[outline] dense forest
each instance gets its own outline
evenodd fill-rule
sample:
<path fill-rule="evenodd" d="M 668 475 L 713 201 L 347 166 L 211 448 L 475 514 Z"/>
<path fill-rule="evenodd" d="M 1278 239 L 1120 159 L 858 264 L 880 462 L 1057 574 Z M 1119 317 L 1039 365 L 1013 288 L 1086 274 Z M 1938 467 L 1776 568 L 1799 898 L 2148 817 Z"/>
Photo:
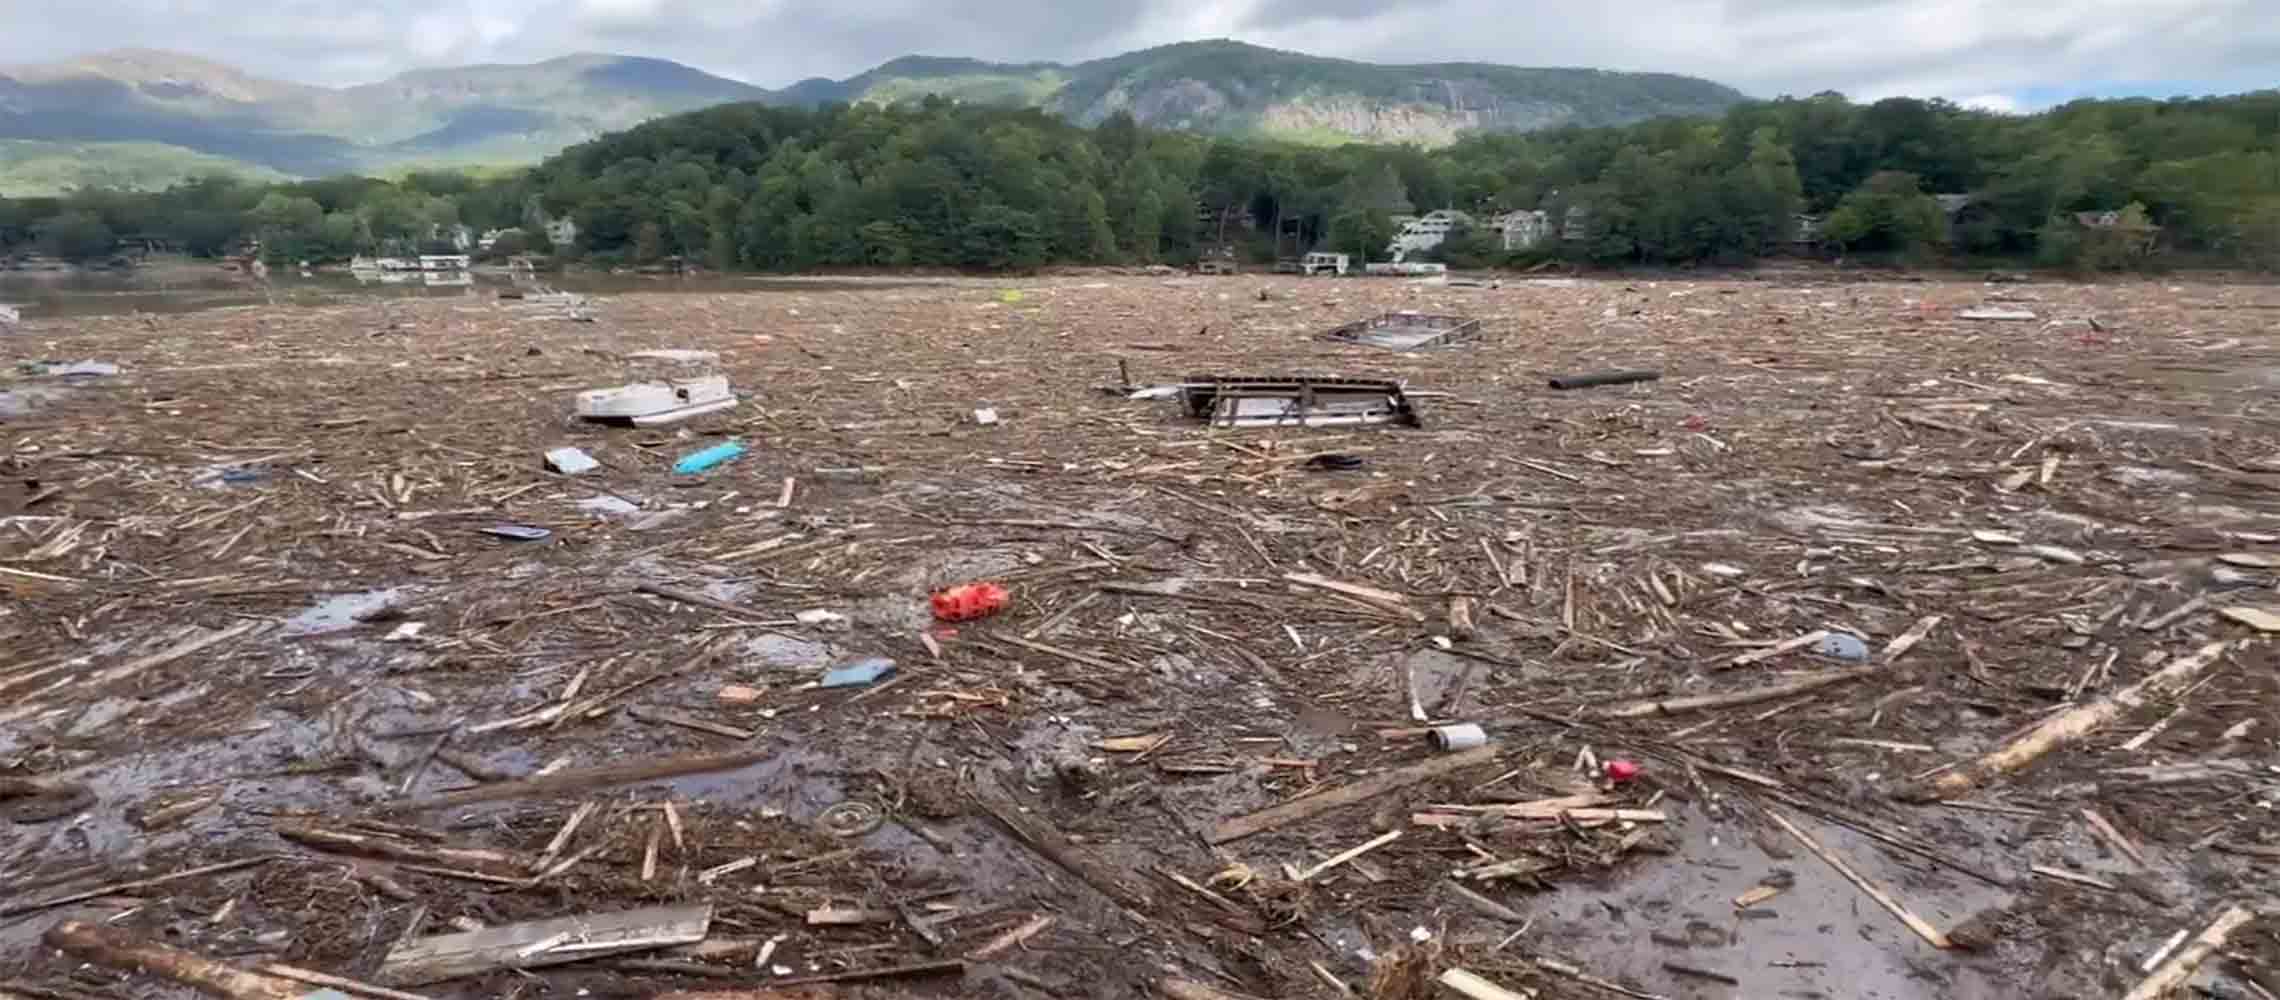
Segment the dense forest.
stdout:
<path fill-rule="evenodd" d="M 1143 129 L 1121 114 L 1087 130 L 1041 113 L 927 101 L 803 110 L 738 103 L 672 116 L 571 148 L 528 171 L 482 179 L 442 172 L 262 185 L 211 178 L 152 193 L 84 189 L 60 199 L 0 200 L 0 254 L 34 249 L 73 260 L 107 257 L 119 238 L 161 239 L 196 255 L 221 255 L 252 237 L 273 261 L 326 261 L 429 244 L 453 226 L 514 230 L 494 248 L 613 266 L 672 262 L 721 269 L 876 267 L 1028 268 L 1051 263 L 1184 263 L 1223 247 L 1258 261 L 1318 248 L 1380 258 L 1401 214 L 1455 207 L 1483 222 L 1434 251 L 1455 266 L 1521 264 L 1552 256 L 1600 266 L 1738 264 L 1779 252 L 1911 262 L 2008 260 L 2083 270 L 2216 266 L 2280 269 L 2280 90 L 2224 98 L 2081 101 L 2029 116 L 1975 112 L 1944 102 L 1895 98 L 1861 106 L 1834 94 L 1740 105 L 1721 117 L 1471 137 L 1441 150 L 1363 145 L 1316 148 Z M 1537 246 L 1507 253 L 1486 218 L 1512 209 L 1542 209 L 1565 226 Z M 568 246 L 549 247 L 544 223 L 567 217 L 578 229 Z"/>

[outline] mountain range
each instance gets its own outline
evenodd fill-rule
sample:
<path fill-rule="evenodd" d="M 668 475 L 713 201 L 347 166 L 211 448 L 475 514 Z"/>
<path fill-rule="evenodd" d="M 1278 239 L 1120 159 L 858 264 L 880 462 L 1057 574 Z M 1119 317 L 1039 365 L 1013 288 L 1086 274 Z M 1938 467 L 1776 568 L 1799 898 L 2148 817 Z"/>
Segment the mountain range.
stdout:
<path fill-rule="evenodd" d="M 332 88 L 265 79 L 216 62 L 164 51 L 124 50 L 34 66 L 0 67 L 0 194 L 24 194 L 81 183 L 152 185 L 219 168 L 265 177 L 389 171 L 414 166 L 512 165 L 533 162 L 568 145 L 666 114 L 743 100 L 810 107 L 829 102 L 894 102 L 938 95 L 964 101 L 1038 107 L 1089 125 L 1122 110 L 1155 127 L 1325 143 L 1355 140 L 1445 144 L 1467 129 L 1526 130 L 1565 124 L 1619 124 L 1658 116 L 1714 114 L 1746 98 L 1732 88 L 1686 76 L 1479 64 L 1377 65 L 1215 41 L 1174 44 L 1087 62 L 1010 64 L 922 56 L 903 57 L 844 80 L 810 79 L 773 91 L 660 59 L 583 53 L 526 65 L 483 65 L 411 71 L 378 83 Z"/>

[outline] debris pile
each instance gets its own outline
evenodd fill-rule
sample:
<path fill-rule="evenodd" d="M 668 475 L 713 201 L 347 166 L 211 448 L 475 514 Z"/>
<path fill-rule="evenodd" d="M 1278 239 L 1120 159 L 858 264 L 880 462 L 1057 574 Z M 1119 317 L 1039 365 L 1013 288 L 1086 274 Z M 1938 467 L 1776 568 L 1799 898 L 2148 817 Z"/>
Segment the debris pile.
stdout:
<path fill-rule="evenodd" d="M 2048 325 L 1968 319 L 1991 295 L 1979 282 L 1834 283 L 1777 276 L 1745 282 L 1541 281 L 1482 288 L 1261 277 L 1273 296 L 1136 276 L 623 295 L 575 326 L 525 297 L 217 309 L 144 323 L 35 316 L 8 342 L 116 363 L 115 374 L 58 380 L 5 363 L 0 538 L 0 983 L 27 996 L 148 996 L 156 979 L 234 997 L 748 996 L 1992 996 L 2030 977 L 2054 996 L 2280 991 L 2280 927 L 2260 910 L 2280 848 L 2272 630 L 2280 625 L 2280 356 L 2269 289 L 2245 285 L 2020 285 Z M 1467 312 L 1487 331 L 1460 351 L 1355 352 L 1318 339 L 1324 316 Z M 646 375 L 633 364 L 710 365 L 710 375 L 586 403 L 581 392 Z M 1617 393 L 1548 391 L 1557 372 L 1657 372 Z M 1292 373 L 1135 383 L 1133 371 Z"/>

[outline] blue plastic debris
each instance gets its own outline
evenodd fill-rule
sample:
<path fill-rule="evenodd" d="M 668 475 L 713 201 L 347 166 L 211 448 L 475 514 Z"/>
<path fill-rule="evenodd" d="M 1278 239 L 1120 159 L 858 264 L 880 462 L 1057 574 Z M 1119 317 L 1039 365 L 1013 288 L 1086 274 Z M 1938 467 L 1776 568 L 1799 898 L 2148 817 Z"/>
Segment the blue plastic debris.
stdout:
<path fill-rule="evenodd" d="M 522 525 L 502 524 L 479 529 L 483 533 L 505 539 L 519 541 L 534 541 L 548 539 L 552 533 L 549 529 Z"/>
<path fill-rule="evenodd" d="M 826 688 L 866 686 L 893 675 L 896 670 L 896 662 L 888 658 L 872 658 L 826 672 L 819 686 Z"/>
<path fill-rule="evenodd" d="M 1823 639 L 1815 649 L 1821 655 L 1851 662 L 1862 662 L 1868 658 L 1868 649 L 1862 641 L 1853 636 L 1839 633 L 1834 633 Z"/>
<path fill-rule="evenodd" d="M 230 484 L 243 484 L 257 482 L 266 478 L 267 472 L 258 469 L 232 468 L 222 471 L 220 478 L 222 482 Z"/>
<path fill-rule="evenodd" d="M 745 449 L 740 442 L 733 440 L 683 456 L 672 469 L 676 475 L 690 475 L 704 472 L 741 455 Z"/>

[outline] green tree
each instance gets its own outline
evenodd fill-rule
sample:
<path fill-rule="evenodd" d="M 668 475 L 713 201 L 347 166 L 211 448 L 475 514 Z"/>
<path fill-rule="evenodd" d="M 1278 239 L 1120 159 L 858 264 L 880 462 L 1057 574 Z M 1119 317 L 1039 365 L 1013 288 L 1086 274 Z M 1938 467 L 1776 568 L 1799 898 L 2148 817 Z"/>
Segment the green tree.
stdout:
<path fill-rule="evenodd" d="M 71 262 L 83 262 L 108 257 L 116 246 L 116 236 L 98 215 L 83 211 L 69 211 L 37 224 L 36 228 L 38 244 L 42 252 Z"/>
<path fill-rule="evenodd" d="M 1856 191 L 1847 195 L 1823 225 L 1825 237 L 1847 249 L 1915 256 L 1932 252 L 1945 239 L 1945 215 L 1935 201 L 1923 192 L 1915 175 L 1890 170 L 1872 176 Z"/>

